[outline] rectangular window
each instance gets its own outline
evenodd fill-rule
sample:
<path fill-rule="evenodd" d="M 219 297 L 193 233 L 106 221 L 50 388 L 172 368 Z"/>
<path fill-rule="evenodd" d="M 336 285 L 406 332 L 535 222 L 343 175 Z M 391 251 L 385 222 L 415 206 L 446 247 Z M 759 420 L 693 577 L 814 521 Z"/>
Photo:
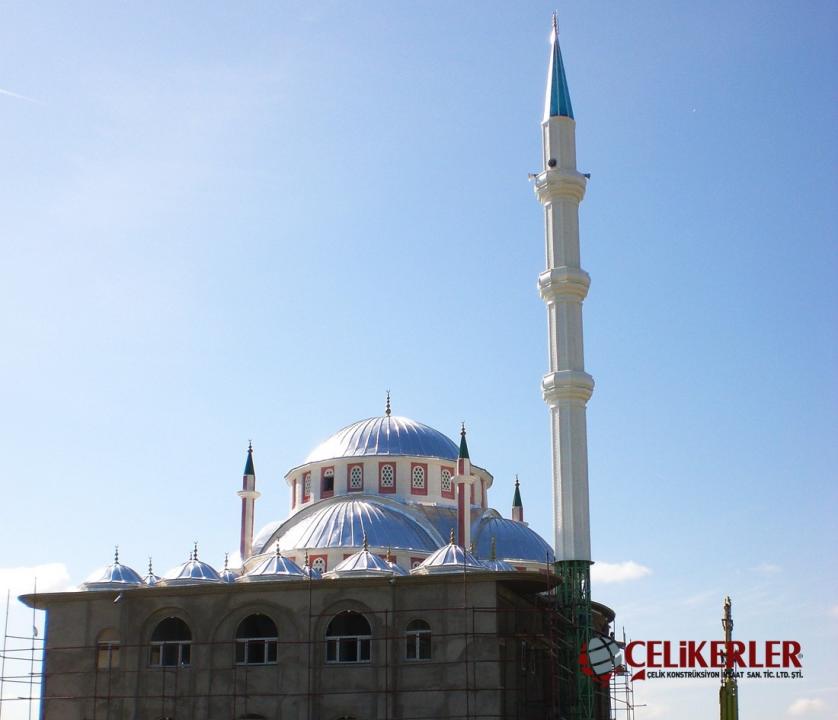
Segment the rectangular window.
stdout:
<path fill-rule="evenodd" d="M 97 650 L 97 669 L 102 669 L 106 670 L 119 668 L 119 655 L 120 645 L 118 641 L 106 641 L 98 643 Z"/>
<path fill-rule="evenodd" d="M 379 463 L 379 493 L 396 493 L 396 467 L 395 463 L 389 462 Z"/>
<path fill-rule="evenodd" d="M 347 490 L 350 492 L 358 492 L 363 490 L 363 465 L 352 465 L 348 467 L 347 474 Z"/>
<path fill-rule="evenodd" d="M 334 467 L 326 467 L 321 470 L 321 498 L 331 497 L 334 493 Z"/>
<path fill-rule="evenodd" d="M 370 661 L 370 647 L 371 641 L 369 637 L 358 637 L 351 636 L 343 637 L 327 638 L 327 662 L 334 663 L 365 663 Z"/>
<path fill-rule="evenodd" d="M 155 666 L 164 666 L 169 667 L 186 666 L 190 665 L 191 643 L 187 641 L 181 642 L 158 642 L 152 643 L 150 650 L 150 665 Z"/>
<path fill-rule="evenodd" d="M 277 641 L 273 638 L 255 638 L 251 639 L 241 639 L 236 642 L 236 663 L 250 665 L 273 664 L 277 662 Z"/>
<path fill-rule="evenodd" d="M 427 464 L 413 463 L 411 465 L 411 494 L 418 495 L 427 495 Z"/>

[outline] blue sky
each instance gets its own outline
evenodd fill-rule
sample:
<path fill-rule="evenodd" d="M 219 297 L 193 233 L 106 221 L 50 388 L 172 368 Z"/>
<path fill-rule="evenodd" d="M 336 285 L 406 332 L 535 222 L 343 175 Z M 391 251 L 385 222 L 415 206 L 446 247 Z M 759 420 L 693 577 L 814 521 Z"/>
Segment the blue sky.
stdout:
<path fill-rule="evenodd" d="M 56 586 L 80 581 L 120 544 L 123 559 L 141 569 L 150 553 L 159 572 L 183 560 L 197 538 L 203 557 L 216 563 L 238 543 L 238 489 L 247 439 L 254 441 L 258 486 L 257 526 L 285 515 L 289 496 L 281 477 L 319 441 L 347 423 L 382 412 L 385 388 L 393 392 L 394 410 L 454 435 L 465 419 L 473 460 L 496 475 L 490 503 L 508 514 L 514 473 L 520 475 L 527 520 L 550 539 L 549 419 L 538 388 L 546 366 L 545 312 L 534 285 L 543 264 L 543 219 L 526 174 L 538 169 L 550 3 L 322 3 L 315 7 L 283 4 L 6 4 L 0 34 L 0 437 L 2 578 L 17 591 L 31 567 L 52 563 L 46 574 Z M 583 265 L 593 278 L 585 310 L 586 361 L 597 387 L 588 408 L 593 550 L 600 569 L 595 591 L 633 638 L 704 638 L 718 635 L 722 596 L 733 595 L 737 635 L 751 639 L 793 638 L 804 642 L 805 680 L 784 683 L 742 682 L 740 707 L 745 717 L 838 717 L 838 693 L 829 650 L 838 636 L 836 564 L 836 240 L 838 8 L 831 2 L 568 3 L 560 8 L 561 43 L 576 117 L 579 169 L 592 175 L 581 211 Z M 716 713 L 715 684 L 648 682 L 637 686 L 638 717 L 699 719 Z M 631 581 L 609 582 L 628 561 L 652 571 Z"/>

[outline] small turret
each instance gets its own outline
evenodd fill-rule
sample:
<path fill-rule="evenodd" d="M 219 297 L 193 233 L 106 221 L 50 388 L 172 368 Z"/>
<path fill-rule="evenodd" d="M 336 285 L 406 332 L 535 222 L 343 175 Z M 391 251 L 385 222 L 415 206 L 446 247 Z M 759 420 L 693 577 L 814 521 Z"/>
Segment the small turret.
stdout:
<path fill-rule="evenodd" d="M 473 489 L 473 484 L 476 480 L 471 471 L 471 466 L 466 437 L 466 430 L 463 422 L 461 427 L 459 451 L 458 456 L 456 474 L 452 481 L 456 489 L 457 509 L 457 532 L 459 545 L 465 550 L 469 547 L 471 540 L 471 505 Z"/>

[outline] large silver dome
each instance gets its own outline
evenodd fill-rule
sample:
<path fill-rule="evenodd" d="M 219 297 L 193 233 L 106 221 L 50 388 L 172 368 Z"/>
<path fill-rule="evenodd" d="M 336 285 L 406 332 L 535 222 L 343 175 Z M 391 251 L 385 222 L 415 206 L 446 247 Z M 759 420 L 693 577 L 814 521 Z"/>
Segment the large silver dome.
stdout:
<path fill-rule="evenodd" d="M 317 504 L 292 516 L 264 541 L 261 549 L 254 546 L 254 550 L 263 552 L 277 541 L 282 551 L 317 548 L 352 547 L 363 547 L 365 535 L 369 546 L 418 551 L 431 553 L 441 545 L 432 527 L 426 526 L 396 501 L 367 495 L 357 496 L 335 497 Z"/>
<path fill-rule="evenodd" d="M 345 457 L 386 455 L 391 456 L 417 456 L 432 457 L 452 460 L 458 457 L 458 448 L 452 440 L 440 432 L 428 426 L 405 417 L 386 415 L 358 421 L 340 430 L 312 450 L 303 464 Z"/>

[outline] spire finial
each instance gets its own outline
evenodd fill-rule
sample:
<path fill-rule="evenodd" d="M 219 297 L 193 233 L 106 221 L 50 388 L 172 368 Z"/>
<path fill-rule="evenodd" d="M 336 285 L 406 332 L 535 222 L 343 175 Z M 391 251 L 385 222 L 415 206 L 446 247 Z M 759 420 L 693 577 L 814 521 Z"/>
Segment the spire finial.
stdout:
<path fill-rule="evenodd" d="M 552 25 L 553 31 L 557 36 L 558 34 L 557 11 L 554 10 L 552 16 Z"/>
<path fill-rule="evenodd" d="M 304 566 L 306 567 L 310 567 L 310 563 L 308 551 L 306 550 L 304 554 Z"/>
<path fill-rule="evenodd" d="M 495 561 L 497 557 L 496 552 L 496 540 L 495 536 L 492 536 L 491 540 L 491 544 L 490 559 Z"/>
<path fill-rule="evenodd" d="M 190 558 L 194 561 L 198 561 L 198 543 L 196 539 L 193 543 L 193 549 L 192 558 Z"/>
<path fill-rule="evenodd" d="M 115 545 L 114 556 L 114 564 L 119 564 L 119 557 L 118 553 L 119 547 L 118 545 Z"/>
<path fill-rule="evenodd" d="M 469 545 L 469 549 L 468 549 L 471 554 L 474 554 L 474 550 L 475 550 L 474 546 L 474 542 L 472 540 Z"/>
<path fill-rule="evenodd" d="M 281 557 L 280 546 L 279 540 L 277 540 L 275 546 L 275 553 L 277 558 Z"/>
<path fill-rule="evenodd" d="M 148 573 L 149 575 L 153 575 L 152 562 L 152 556 L 148 556 Z"/>
<path fill-rule="evenodd" d="M 518 488 L 519 486 L 519 480 L 517 472 L 515 475 L 515 487 Z"/>
<path fill-rule="evenodd" d="M 466 430 L 464 421 L 461 421 L 461 437 L 465 436 L 466 434 Z"/>
<path fill-rule="evenodd" d="M 451 545 L 455 545 L 455 533 L 454 528 L 451 528 L 450 532 L 449 541 Z"/>
<path fill-rule="evenodd" d="M 390 391 L 389 388 L 386 393 L 385 415 L 390 418 L 391 415 L 391 404 Z"/>
<path fill-rule="evenodd" d="M 386 557 L 386 561 L 389 563 L 393 563 L 392 550 L 391 546 L 388 546 Z"/>
<path fill-rule="evenodd" d="M 225 552 L 224 557 L 224 563 L 223 570 L 225 570 L 225 572 L 228 568 L 228 554 L 229 553 Z"/>
<path fill-rule="evenodd" d="M 367 535 L 365 532 L 363 535 L 363 549 L 364 551 L 368 551 L 368 540 Z"/>

